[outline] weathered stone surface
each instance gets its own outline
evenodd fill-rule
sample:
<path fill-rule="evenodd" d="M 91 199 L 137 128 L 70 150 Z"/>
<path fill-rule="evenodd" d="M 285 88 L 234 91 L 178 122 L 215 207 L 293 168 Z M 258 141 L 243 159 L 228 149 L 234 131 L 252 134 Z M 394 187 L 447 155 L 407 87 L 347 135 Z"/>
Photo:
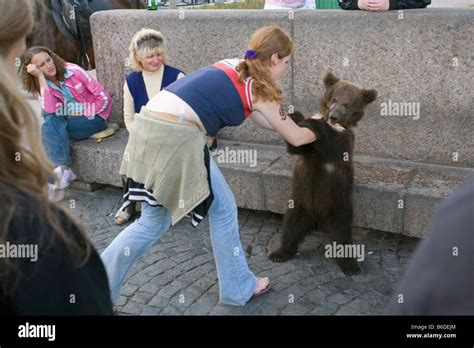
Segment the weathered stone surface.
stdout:
<path fill-rule="evenodd" d="M 285 107 L 293 106 L 307 114 L 317 111 L 319 97 L 323 91 L 322 78 L 327 70 L 331 69 L 340 77 L 364 86 L 377 89 L 379 93 L 377 101 L 369 106 L 357 132 L 357 151 L 369 155 L 457 166 L 474 166 L 474 138 L 470 135 L 474 126 L 472 89 L 465 87 L 472 85 L 474 61 L 471 53 L 474 49 L 472 23 L 474 12 L 456 9 L 403 10 L 403 18 L 395 11 L 374 15 L 361 11 L 318 11 L 302 10 L 291 13 L 283 11 L 226 10 L 152 11 L 101 11 L 91 17 L 97 65 L 97 76 L 113 96 L 113 120 L 122 122 L 122 88 L 129 42 L 133 33 L 143 27 L 161 30 L 167 39 L 168 61 L 188 73 L 223 58 L 243 56 L 250 35 L 259 27 L 270 24 L 278 25 L 293 38 L 295 48 L 290 68 L 281 82 L 285 95 Z M 222 130 L 220 136 L 233 140 L 282 145 L 278 135 L 245 123 L 239 128 Z M 414 113 L 410 116 L 381 116 L 382 103 L 418 103 L 420 110 L 419 119 Z M 453 162 L 454 151 L 460 159 Z"/>
<path fill-rule="evenodd" d="M 267 210 L 279 213 L 284 213 L 290 202 L 289 203 L 291 192 L 291 182 L 292 168 L 295 157 L 288 154 L 285 154 L 273 163 L 269 168 L 264 171 L 263 184 L 265 199 L 265 206 Z"/>
<path fill-rule="evenodd" d="M 285 153 L 284 148 L 276 146 L 268 146 L 257 144 L 249 144 L 237 142 L 223 141 L 219 141 L 218 152 L 215 157 L 227 181 L 233 192 L 239 207 L 244 207 L 249 209 L 266 210 L 265 194 L 264 189 L 264 176 L 262 173 L 274 162 Z M 226 148 L 231 152 L 252 153 L 256 160 L 256 163 L 242 163 L 238 164 L 226 162 Z M 232 157 L 227 156 L 229 160 Z"/>
<path fill-rule="evenodd" d="M 403 233 L 411 236 L 420 237 L 428 228 L 433 216 L 442 200 L 449 195 L 452 191 L 461 186 L 470 179 L 474 178 L 474 170 L 464 170 L 452 167 L 445 167 L 430 165 L 419 167 L 415 172 L 413 178 L 409 184 L 406 196 L 404 227 Z"/>
<path fill-rule="evenodd" d="M 74 172 L 78 177 L 78 181 L 83 181 L 87 183 L 91 183 L 108 184 L 116 186 L 121 186 L 121 180 L 119 175 L 119 171 L 122 157 L 128 137 L 128 132 L 124 129 L 119 129 L 114 136 L 103 139 L 100 143 L 96 143 L 96 139 L 90 139 L 74 142 L 72 142 L 72 152 L 73 164 L 72 168 Z"/>
<path fill-rule="evenodd" d="M 294 107 L 308 113 L 317 110 L 320 96 L 323 90 L 322 78 L 329 68 L 338 76 L 368 88 L 375 88 L 379 93 L 377 100 L 369 106 L 357 132 L 357 151 L 375 156 L 397 158 L 456 166 L 474 166 L 474 161 L 472 129 L 474 129 L 473 105 L 474 95 L 472 88 L 465 88 L 472 85 L 474 62 L 472 54 L 474 50 L 473 27 L 474 12 L 457 9 L 431 9 L 427 10 L 404 10 L 401 19 L 397 10 L 376 14 L 360 11 L 299 11 L 295 13 L 293 37 L 295 44 L 294 63 Z M 415 116 L 381 116 L 381 105 L 390 101 L 395 102 L 414 102 L 420 105 L 419 119 Z M 459 161 L 452 162 L 452 152 L 459 152 Z"/>

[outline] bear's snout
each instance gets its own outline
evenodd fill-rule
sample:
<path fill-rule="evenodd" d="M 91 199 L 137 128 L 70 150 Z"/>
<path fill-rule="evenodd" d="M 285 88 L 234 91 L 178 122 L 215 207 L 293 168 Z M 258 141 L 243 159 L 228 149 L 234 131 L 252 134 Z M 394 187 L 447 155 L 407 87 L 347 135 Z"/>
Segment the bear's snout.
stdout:
<path fill-rule="evenodd" d="M 335 123 L 340 123 L 341 121 L 344 117 L 345 112 L 344 108 L 335 104 L 333 104 L 330 109 L 329 115 L 328 116 L 330 121 L 334 122 Z"/>

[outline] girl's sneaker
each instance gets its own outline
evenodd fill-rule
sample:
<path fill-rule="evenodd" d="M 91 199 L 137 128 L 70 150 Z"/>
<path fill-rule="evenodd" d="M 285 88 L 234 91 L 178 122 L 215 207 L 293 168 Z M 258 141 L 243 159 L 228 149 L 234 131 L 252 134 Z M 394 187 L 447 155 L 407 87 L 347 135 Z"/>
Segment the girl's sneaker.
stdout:
<path fill-rule="evenodd" d="M 51 201 L 58 202 L 64 199 L 65 195 L 65 190 L 63 189 L 59 189 L 55 186 L 57 185 L 49 184 L 48 182 L 48 192 L 49 200 Z"/>
<path fill-rule="evenodd" d="M 67 188 L 70 184 L 70 182 L 74 181 L 76 178 L 76 176 L 70 168 L 66 168 L 64 169 L 60 166 L 56 168 L 55 167 L 54 172 L 58 179 L 57 189 L 63 189 Z"/>

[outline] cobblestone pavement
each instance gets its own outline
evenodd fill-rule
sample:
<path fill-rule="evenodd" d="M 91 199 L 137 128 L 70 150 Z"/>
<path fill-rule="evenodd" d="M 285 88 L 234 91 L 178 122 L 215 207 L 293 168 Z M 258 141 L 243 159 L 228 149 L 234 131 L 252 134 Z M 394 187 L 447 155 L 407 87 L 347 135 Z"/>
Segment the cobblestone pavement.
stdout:
<path fill-rule="evenodd" d="M 218 291 L 217 276 L 211 248 L 207 219 L 195 230 L 186 218 L 171 229 L 132 266 L 117 303 L 121 315 L 364 315 L 381 314 L 415 247 L 417 240 L 392 234 L 362 229 L 355 229 L 354 242 L 365 244 L 366 259 L 361 265 L 362 271 L 360 275 L 347 277 L 341 272 L 333 260 L 325 258 L 323 244 L 329 242 L 324 235 L 316 232 L 308 237 L 300 249 L 299 255 L 285 263 L 280 264 L 269 261 L 266 255 L 279 244 L 281 216 L 276 214 L 239 209 L 239 220 L 242 244 L 247 253 L 250 268 L 256 275 L 269 277 L 273 288 L 266 294 L 250 301 L 242 308 L 218 304 Z M 121 202 L 121 190 L 107 187 L 93 193 L 69 189 L 61 204 L 70 209 L 83 225 L 100 253 L 123 228 L 113 224 L 114 215 Z"/>

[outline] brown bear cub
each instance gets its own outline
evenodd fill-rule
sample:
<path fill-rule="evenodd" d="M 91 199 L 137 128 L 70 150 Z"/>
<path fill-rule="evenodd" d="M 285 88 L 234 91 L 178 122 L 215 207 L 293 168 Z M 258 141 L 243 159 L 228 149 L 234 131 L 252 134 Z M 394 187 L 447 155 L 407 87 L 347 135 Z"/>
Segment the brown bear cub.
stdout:
<path fill-rule="evenodd" d="M 312 130 L 316 135 L 316 141 L 312 143 L 298 147 L 287 144 L 289 153 L 298 155 L 293 170 L 291 199 L 294 205 L 286 210 L 283 222 L 281 246 L 275 251 L 269 255 L 269 259 L 275 262 L 283 262 L 296 254 L 299 245 L 310 231 L 316 229 L 329 233 L 331 237 L 337 244 L 346 245 L 352 243 L 352 225 L 353 213 L 352 196 L 354 171 L 353 166 L 354 134 L 351 128 L 356 126 L 358 121 L 363 117 L 365 107 L 376 99 L 377 91 L 364 89 L 335 77 L 332 73 L 328 72 L 324 78 L 325 92 L 320 101 L 320 111 L 324 119 L 305 119 L 301 113 L 297 112 L 289 115 L 300 127 L 306 127 Z M 357 274 L 360 270 L 354 257 L 336 258 L 339 267 L 347 275 Z M 328 123 L 333 124 L 338 123 L 347 130 L 341 132 L 334 130 Z"/>

